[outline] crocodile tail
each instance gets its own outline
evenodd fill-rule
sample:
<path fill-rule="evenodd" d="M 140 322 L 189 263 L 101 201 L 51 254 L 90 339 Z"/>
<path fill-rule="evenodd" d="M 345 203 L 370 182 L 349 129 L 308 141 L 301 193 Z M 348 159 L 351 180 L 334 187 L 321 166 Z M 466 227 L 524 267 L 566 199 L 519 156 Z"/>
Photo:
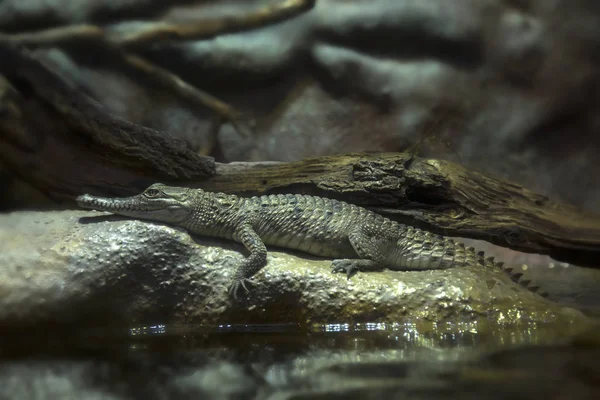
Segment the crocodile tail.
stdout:
<path fill-rule="evenodd" d="M 396 255 L 398 267 L 404 267 L 408 269 L 442 269 L 473 265 L 485 265 L 485 261 L 483 252 L 476 253 L 474 248 L 466 246 L 462 243 L 449 238 L 426 231 L 410 226 L 406 226 L 402 231 L 399 239 L 396 245 L 398 250 Z"/>
<path fill-rule="evenodd" d="M 548 294 L 540 290 L 539 286 L 533 285 L 530 279 L 524 278 L 522 272 L 514 271 L 510 266 L 505 266 L 504 262 L 496 261 L 494 257 L 486 257 L 483 251 L 476 251 L 474 247 L 466 247 L 464 243 L 439 235 L 413 227 L 405 226 L 401 233 L 400 238 L 396 244 L 397 251 L 394 255 L 395 262 L 400 268 L 413 269 L 441 269 L 474 265 L 503 270 L 514 282 L 546 298 Z"/>
<path fill-rule="evenodd" d="M 523 272 L 515 271 L 513 267 L 509 266 L 506 266 L 504 262 L 495 260 L 495 257 L 491 256 L 486 257 L 484 251 L 480 251 L 476 252 L 474 247 L 465 247 L 464 243 L 457 242 L 451 239 L 447 239 L 453 241 L 458 249 L 457 254 L 458 261 L 463 265 L 473 265 L 473 264 L 501 270 L 509 276 L 512 281 L 531 291 L 545 297 L 549 294 L 541 290 L 539 286 L 532 284 L 532 280 L 527 277 L 525 277 Z M 461 256 L 464 261 L 460 262 Z M 464 255 L 460 254 L 464 251 Z"/>
<path fill-rule="evenodd" d="M 539 285 L 532 284 L 532 280 L 527 277 L 525 277 L 523 272 L 515 271 L 513 267 L 509 266 L 506 266 L 504 262 L 496 261 L 493 256 L 491 256 L 484 259 L 484 266 L 491 267 L 499 269 L 506 273 L 513 281 L 533 292 L 538 294 L 545 298 L 549 294 L 541 290 Z M 483 259 L 483 250 L 477 254 L 480 254 Z"/>

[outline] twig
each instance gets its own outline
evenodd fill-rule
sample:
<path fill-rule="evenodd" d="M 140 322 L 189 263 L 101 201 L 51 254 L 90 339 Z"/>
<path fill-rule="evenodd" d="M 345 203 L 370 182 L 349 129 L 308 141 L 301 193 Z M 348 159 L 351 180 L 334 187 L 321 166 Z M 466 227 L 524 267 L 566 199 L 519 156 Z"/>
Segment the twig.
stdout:
<path fill-rule="evenodd" d="M 148 29 L 125 35 L 119 32 L 109 36 L 109 40 L 119 46 L 128 48 L 142 46 L 152 43 L 175 40 L 190 40 L 207 39 L 219 35 L 247 30 L 280 22 L 312 8 L 316 0 L 285 0 L 273 5 L 263 7 L 244 15 L 225 18 L 206 19 L 192 23 L 178 24 L 162 23 L 150 26 Z"/>

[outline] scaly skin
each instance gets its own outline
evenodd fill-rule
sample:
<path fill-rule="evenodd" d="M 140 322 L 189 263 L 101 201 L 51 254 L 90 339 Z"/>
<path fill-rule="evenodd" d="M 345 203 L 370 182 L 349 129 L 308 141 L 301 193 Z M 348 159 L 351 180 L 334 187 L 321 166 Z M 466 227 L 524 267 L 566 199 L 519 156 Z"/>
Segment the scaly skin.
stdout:
<path fill-rule="evenodd" d="M 333 272 L 346 272 L 349 278 L 356 270 L 379 270 L 385 268 L 396 270 L 440 269 L 472 265 L 501 268 L 510 274 L 511 270 L 503 267 L 503 263 L 495 263 L 492 257 L 484 259 L 483 252 L 475 253 L 474 248 L 466 248 L 462 243 L 425 231 L 398 223 L 361 207 L 332 199 L 294 194 L 265 196 L 246 198 L 194 189 L 154 184 L 141 194 L 127 198 L 103 198 L 86 195 L 79 196 L 77 200 L 79 206 L 147 220 L 159 221 L 182 227 L 192 234 L 230 239 L 242 243 L 251 253 L 238 268 L 229 287 L 230 294 L 236 298 L 240 288 L 248 291 L 244 283 L 266 265 L 267 245 L 297 250 L 319 256 L 333 258 Z M 520 274 L 512 274 L 514 281 L 520 279 Z M 538 287 L 529 287 L 535 292 Z M 527 287 L 529 281 L 521 283 Z"/>

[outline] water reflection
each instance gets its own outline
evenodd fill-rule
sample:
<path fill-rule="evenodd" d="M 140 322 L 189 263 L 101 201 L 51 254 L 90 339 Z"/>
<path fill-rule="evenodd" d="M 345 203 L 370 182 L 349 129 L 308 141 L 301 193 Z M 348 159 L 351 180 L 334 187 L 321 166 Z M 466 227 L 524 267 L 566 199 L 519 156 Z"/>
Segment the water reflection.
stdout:
<path fill-rule="evenodd" d="M 166 325 L 158 324 L 159 325 L 154 325 L 137 327 L 133 327 L 129 329 L 130 336 L 138 336 L 157 335 L 166 334 Z"/>
<path fill-rule="evenodd" d="M 491 350 L 509 346 L 550 344 L 576 333 L 584 327 L 533 323 L 513 325 L 483 324 L 477 321 L 451 324 L 439 324 L 425 321 L 421 323 L 390 323 L 373 321 L 361 323 L 334 323 L 303 326 L 296 324 L 223 324 L 215 325 L 205 324 L 171 325 L 160 323 L 129 327 L 127 336 L 133 340 L 148 342 L 155 338 L 162 337 L 166 340 L 175 343 L 181 340 L 193 340 L 194 346 L 216 346 L 233 344 L 239 348 L 255 342 L 269 342 L 276 345 L 280 342 L 293 343 L 298 348 L 331 348 L 352 350 L 393 349 L 429 349 L 433 350 L 454 349 L 482 349 Z M 96 331 L 94 337 L 114 337 L 116 330 Z M 79 337 L 85 337 L 85 332 L 79 331 Z"/>
<path fill-rule="evenodd" d="M 144 393 L 172 393 L 168 398 L 229 398 L 233 389 L 239 391 L 237 398 L 253 398 L 258 393 L 280 394 L 285 398 L 375 398 L 381 397 L 442 399 L 455 398 L 450 394 L 472 394 L 464 398 L 550 398 L 553 393 L 567 388 L 574 398 L 585 398 L 586 394 L 597 394 L 593 376 L 600 376 L 597 360 L 600 355 L 599 326 L 593 327 L 577 337 L 565 334 L 569 329 L 551 324 L 523 324 L 516 326 L 475 323 L 452 324 L 418 323 L 386 323 L 374 321 L 361 323 L 337 323 L 302 326 L 294 324 L 271 324 L 175 325 L 156 323 L 117 328 L 90 328 L 74 327 L 69 331 L 38 330 L 12 337 L 0 337 L 0 359 L 6 367 L 0 370 L 0 380 L 18 381 L 20 386 L 33 382 L 41 388 L 48 384 L 42 377 L 51 376 L 76 388 L 83 382 L 109 382 L 111 387 L 125 387 Z M 192 393 L 193 397 L 181 397 L 183 393 Z"/>

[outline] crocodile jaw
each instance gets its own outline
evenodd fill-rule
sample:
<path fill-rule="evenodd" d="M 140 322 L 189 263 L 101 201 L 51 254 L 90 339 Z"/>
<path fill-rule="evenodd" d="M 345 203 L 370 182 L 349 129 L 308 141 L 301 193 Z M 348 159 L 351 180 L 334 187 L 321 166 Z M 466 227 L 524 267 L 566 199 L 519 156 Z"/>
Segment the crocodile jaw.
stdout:
<path fill-rule="evenodd" d="M 85 194 L 80 196 L 76 200 L 78 205 L 82 208 L 110 212 L 116 214 L 125 216 L 171 223 L 179 223 L 187 218 L 190 213 L 189 207 L 182 203 L 170 198 L 148 199 L 141 195 L 124 198 L 110 198 L 98 197 Z"/>

